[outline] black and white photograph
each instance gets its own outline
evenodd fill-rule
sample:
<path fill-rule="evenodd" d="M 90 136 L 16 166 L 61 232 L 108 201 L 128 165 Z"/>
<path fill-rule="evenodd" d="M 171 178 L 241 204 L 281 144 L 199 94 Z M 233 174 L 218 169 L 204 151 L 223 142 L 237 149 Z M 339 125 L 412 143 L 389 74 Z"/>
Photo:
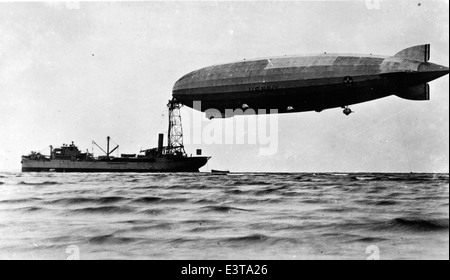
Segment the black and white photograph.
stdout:
<path fill-rule="evenodd" d="M 301 260 L 449 260 L 449 1 L 441 0 L 241 1 L 0 1 L 0 260 L 162 260 L 173 277 L 227 278 L 234 276 L 273 277 L 277 274 L 273 260 L 294 268 Z"/>

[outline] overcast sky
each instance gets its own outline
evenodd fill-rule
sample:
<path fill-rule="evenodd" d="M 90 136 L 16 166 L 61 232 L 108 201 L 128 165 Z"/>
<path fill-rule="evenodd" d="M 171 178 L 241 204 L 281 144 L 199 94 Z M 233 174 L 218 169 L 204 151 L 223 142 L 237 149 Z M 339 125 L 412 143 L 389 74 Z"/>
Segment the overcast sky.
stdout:
<path fill-rule="evenodd" d="M 181 76 L 193 70 L 213 64 L 260 57 L 323 52 L 392 55 L 404 48 L 425 43 L 431 44 L 431 62 L 449 66 L 449 1 L 382 1 L 379 9 L 367 9 L 365 1 L 305 2 L 215 2 L 80 2 L 79 6 L 60 3 L 0 3 L 0 171 L 20 171 L 20 156 L 34 150 L 48 154 L 48 145 L 56 146 L 73 141 L 83 149 L 92 149 L 91 140 L 104 144 L 107 135 L 120 145 L 120 153 L 136 153 L 139 149 L 157 146 L 157 134 L 167 129 L 166 103 L 170 99 L 173 85 Z M 186 145 L 187 153 L 193 153 L 197 147 L 212 158 L 203 171 L 210 169 L 228 169 L 232 171 L 263 171 L 318 172 L 322 171 L 449 172 L 449 83 L 448 75 L 430 83 L 431 101 L 408 101 L 394 96 L 351 106 L 355 113 L 346 117 L 339 108 L 326 110 L 320 113 L 310 112 L 279 115 L 278 120 L 278 152 L 269 156 L 259 155 L 259 145 Z M 198 113 L 187 107 L 182 110 L 186 120 Z M 188 135 L 192 123 L 185 120 L 184 129 Z"/>

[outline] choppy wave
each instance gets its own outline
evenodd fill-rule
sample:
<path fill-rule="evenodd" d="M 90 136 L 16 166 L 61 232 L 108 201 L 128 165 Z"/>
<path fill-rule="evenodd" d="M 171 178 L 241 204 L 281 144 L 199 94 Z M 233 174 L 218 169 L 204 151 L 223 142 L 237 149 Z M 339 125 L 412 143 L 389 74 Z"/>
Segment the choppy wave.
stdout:
<path fill-rule="evenodd" d="M 102 197 L 98 199 L 98 203 L 103 204 L 111 204 L 118 203 L 118 202 L 126 200 L 126 198 L 124 197 L 113 196 L 110 196 L 106 197 Z"/>
<path fill-rule="evenodd" d="M 133 212 L 133 210 L 127 207 L 111 206 L 102 206 L 100 207 L 90 207 L 74 209 L 70 210 L 72 213 L 100 213 L 105 214 L 124 213 L 128 213 Z"/>
<path fill-rule="evenodd" d="M 251 234 L 251 235 L 235 237 L 228 238 L 223 241 L 235 243 L 238 243 L 236 242 L 245 243 L 260 242 L 264 242 L 268 240 L 270 237 L 267 236 L 262 234 Z"/>
<path fill-rule="evenodd" d="M 89 243 L 98 244 L 102 245 L 103 244 L 125 244 L 137 242 L 143 239 L 138 238 L 122 237 L 120 237 L 116 236 L 112 234 L 108 234 L 110 235 L 105 235 L 97 236 L 90 238 L 86 241 Z"/>
<path fill-rule="evenodd" d="M 18 204 L 31 203 L 36 202 L 42 200 L 41 198 L 37 198 L 33 197 L 34 198 L 20 199 L 16 199 L 4 200 L 0 200 L 0 204 L 4 203 L 5 204 Z"/>
<path fill-rule="evenodd" d="M 379 243 L 387 240 L 389 239 L 377 237 L 360 237 L 362 238 L 357 238 L 351 241 L 356 242 L 362 242 L 374 244 L 372 243 Z"/>
<path fill-rule="evenodd" d="M 449 205 L 449 174 L 336 173 L 231 173 L 222 177 L 204 173 L 188 174 L 126 174 L 1 173 L 0 216 L 0 257 L 8 257 L 19 252 L 27 251 L 31 240 L 41 248 L 42 254 L 63 255 L 65 246 L 76 244 L 86 258 L 186 258 L 288 259 L 297 258 L 366 258 L 365 248 L 370 245 L 378 245 L 384 258 L 429 258 L 448 259 Z"/>
<path fill-rule="evenodd" d="M 90 203 L 94 203 L 98 200 L 95 198 L 77 197 L 74 197 L 70 198 L 65 198 L 57 199 L 50 201 L 49 202 L 49 203 L 54 204 L 73 205 L 83 204 Z"/>
<path fill-rule="evenodd" d="M 153 215 L 160 215 L 162 214 L 167 210 L 163 209 L 145 209 L 147 210 L 143 210 L 139 212 L 140 214 Z"/>
<path fill-rule="evenodd" d="M 134 202 L 139 203 L 145 203 L 145 204 L 149 203 L 153 203 L 158 202 L 163 200 L 163 198 L 159 197 L 142 197 L 135 199 Z"/>
<path fill-rule="evenodd" d="M 235 207 L 226 206 L 220 205 L 211 205 L 209 206 L 202 207 L 205 211 L 222 212 L 243 211 L 252 211 L 252 210 Z"/>
<path fill-rule="evenodd" d="M 385 225 L 380 227 L 382 229 L 391 229 L 405 231 L 403 230 L 412 231 L 449 231 L 449 219 L 431 219 L 409 218 L 404 218 L 400 217 L 389 221 Z"/>
<path fill-rule="evenodd" d="M 50 181 L 38 182 L 29 182 L 21 181 L 17 184 L 19 185 L 23 185 L 38 186 L 53 185 L 57 185 L 62 183 L 59 182 Z"/>
<path fill-rule="evenodd" d="M 45 209 L 41 207 L 37 207 L 31 206 L 30 207 L 26 207 L 15 209 L 13 210 L 18 210 L 22 212 L 35 212 L 44 210 Z"/>

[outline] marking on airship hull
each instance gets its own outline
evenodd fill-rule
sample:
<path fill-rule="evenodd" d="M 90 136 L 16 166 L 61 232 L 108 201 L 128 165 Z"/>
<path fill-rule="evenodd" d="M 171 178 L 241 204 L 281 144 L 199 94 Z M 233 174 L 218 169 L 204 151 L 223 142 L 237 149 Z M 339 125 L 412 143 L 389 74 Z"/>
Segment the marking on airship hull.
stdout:
<path fill-rule="evenodd" d="M 273 91 L 277 91 L 279 87 L 278 85 L 274 86 L 261 86 L 253 87 L 249 87 L 249 92 L 254 92 L 259 91 L 257 92 Z"/>
<path fill-rule="evenodd" d="M 353 78 L 349 76 L 345 76 L 347 77 L 344 77 L 343 82 L 346 87 L 352 87 L 353 85 Z"/>

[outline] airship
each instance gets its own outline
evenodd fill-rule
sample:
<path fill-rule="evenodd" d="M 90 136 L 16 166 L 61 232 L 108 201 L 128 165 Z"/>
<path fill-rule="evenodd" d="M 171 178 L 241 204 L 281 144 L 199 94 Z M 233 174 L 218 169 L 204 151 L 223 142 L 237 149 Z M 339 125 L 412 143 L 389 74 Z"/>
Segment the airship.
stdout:
<path fill-rule="evenodd" d="M 209 66 L 189 73 L 180 78 L 173 86 L 172 97 L 179 103 L 206 113 L 208 119 L 234 116 L 233 112 L 270 113 L 289 113 L 311 111 L 321 112 L 323 110 L 333 108 L 342 108 L 345 115 L 353 113 L 349 106 L 393 95 L 409 100 L 420 101 L 430 99 L 429 82 L 450 73 L 448 67 L 428 62 L 430 58 L 430 43 L 406 48 L 391 56 L 323 53 L 314 55 L 301 55 L 263 58 Z"/>

